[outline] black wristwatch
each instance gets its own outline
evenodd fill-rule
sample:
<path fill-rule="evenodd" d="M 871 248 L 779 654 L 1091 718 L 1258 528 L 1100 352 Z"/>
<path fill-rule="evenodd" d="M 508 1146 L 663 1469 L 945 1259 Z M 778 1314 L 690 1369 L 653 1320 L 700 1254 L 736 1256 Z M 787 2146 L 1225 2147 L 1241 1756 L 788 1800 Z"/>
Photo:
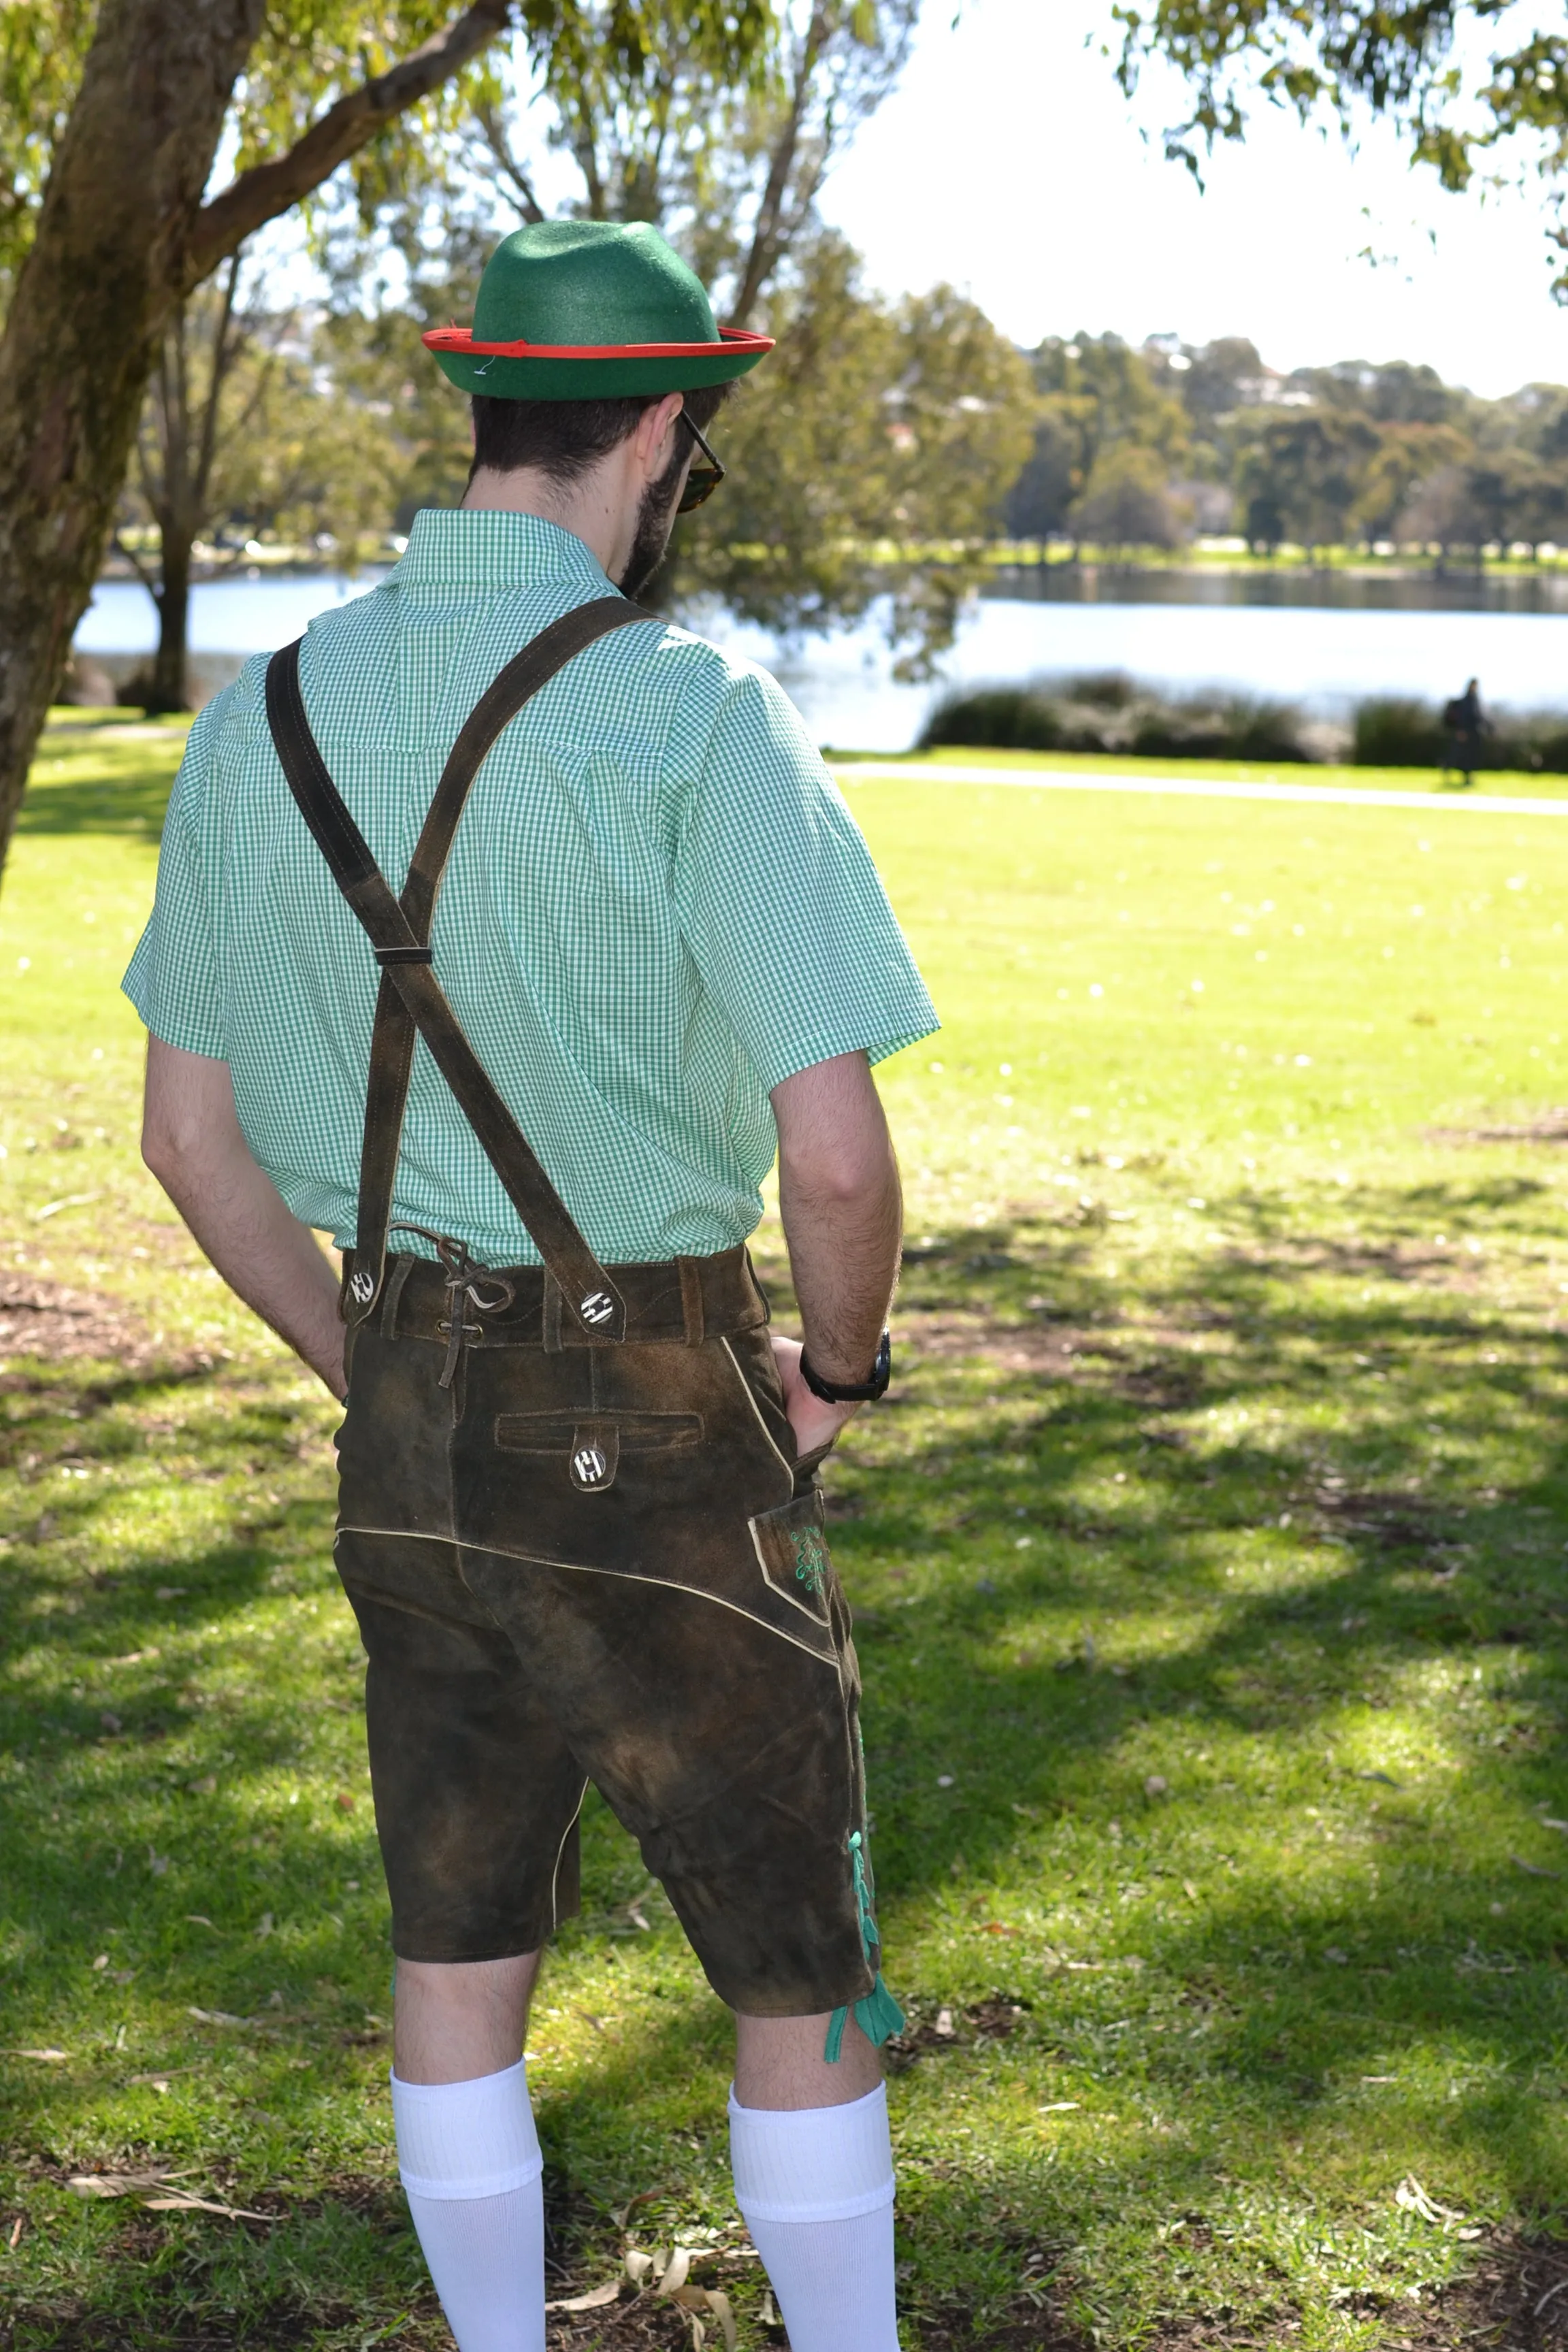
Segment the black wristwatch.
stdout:
<path fill-rule="evenodd" d="M 813 1393 L 825 1402 L 835 1403 L 874 1401 L 882 1397 L 889 1385 L 891 1374 L 890 1333 L 884 1328 L 869 1378 L 862 1383 L 837 1383 L 826 1380 L 816 1371 L 805 1353 L 802 1353 L 799 1368 L 801 1376 Z"/>

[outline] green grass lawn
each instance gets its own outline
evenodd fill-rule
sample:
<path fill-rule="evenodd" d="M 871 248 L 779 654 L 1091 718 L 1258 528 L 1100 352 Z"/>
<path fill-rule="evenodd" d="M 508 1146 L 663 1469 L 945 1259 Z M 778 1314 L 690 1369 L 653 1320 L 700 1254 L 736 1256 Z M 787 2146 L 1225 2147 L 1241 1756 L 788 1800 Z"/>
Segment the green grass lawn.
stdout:
<path fill-rule="evenodd" d="M 897 1386 L 829 1469 L 835 1549 L 857 1612 L 888 1974 L 910 2014 L 892 2076 L 906 2348 L 1549 2346 L 1568 2331 L 1568 1998 L 1562 1968 L 1568 1868 L 1568 1496 L 1562 820 L 855 781 L 845 779 L 946 1022 L 883 1074 L 910 1195 Z M 6 1643 L 0 1730 L 0 2277 L 16 2347 L 439 2347 L 446 2339 L 396 2195 L 385 2080 L 390 1958 L 362 1750 L 358 1642 L 330 1569 L 331 1407 L 205 1271 L 135 1157 L 140 1031 L 115 989 L 148 899 L 177 730 L 107 725 L 49 735 L 0 901 L 0 1558 Z M 693 2279 L 731 2294 L 745 2352 L 783 2345 L 729 2201 L 726 2023 L 628 1841 L 601 1806 L 584 1822 L 584 1902 L 543 1979 L 531 2048 L 563 2297 L 612 2280 L 626 2248 L 691 2247 Z M 620 2305 L 558 2320 L 561 2347 L 689 2345 L 690 2314 L 628 2285 Z"/>

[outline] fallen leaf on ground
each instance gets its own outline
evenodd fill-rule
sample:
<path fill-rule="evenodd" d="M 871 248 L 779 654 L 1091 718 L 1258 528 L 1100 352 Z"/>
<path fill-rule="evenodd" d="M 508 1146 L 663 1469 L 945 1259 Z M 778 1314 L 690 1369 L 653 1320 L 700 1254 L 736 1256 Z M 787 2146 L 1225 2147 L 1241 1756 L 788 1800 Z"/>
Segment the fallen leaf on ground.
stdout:
<path fill-rule="evenodd" d="M 140 2168 L 116 2173 L 75 2173 L 68 2177 L 67 2186 L 79 2196 L 100 2199 L 112 2199 L 165 2187 L 180 2176 L 162 2168 Z"/>
<path fill-rule="evenodd" d="M 66 2063 L 70 2055 L 67 2051 L 52 2047 L 38 2048 L 17 2048 L 7 2051 L 3 2053 L 43 2063 Z"/>
<path fill-rule="evenodd" d="M 1081 2106 L 1079 2102 L 1070 2100 L 1048 2103 L 1038 2107 L 1037 2111 L 1042 2114 L 1054 2114 L 1076 2111 Z"/>
<path fill-rule="evenodd" d="M 279 2217 L 184 2194 L 170 2194 L 142 2200 L 145 2209 L 154 2210 L 197 2210 L 232 2219 L 250 2219 L 261 2221 L 273 2221 Z"/>
<path fill-rule="evenodd" d="M 728 2352 L 734 2352 L 738 2335 L 729 2297 L 721 2290 L 711 2290 L 686 2284 L 673 2292 L 672 2300 L 693 2315 L 693 2342 L 696 2352 L 700 2352 L 706 2333 L 699 2314 L 708 2312 L 718 2319 Z"/>
<path fill-rule="evenodd" d="M 547 2302 L 544 2306 L 547 2312 L 579 2313 L 605 2307 L 617 2299 L 621 2290 L 621 2282 L 617 2279 L 578 2296 Z"/>
<path fill-rule="evenodd" d="M 1463 2213 L 1440 2204 L 1432 2198 L 1414 2175 L 1406 2175 L 1399 2183 L 1394 2192 L 1394 2202 L 1400 2209 L 1415 2212 L 1428 2221 L 1445 2228 L 1453 2223 L 1462 2223 L 1466 2218 Z"/>

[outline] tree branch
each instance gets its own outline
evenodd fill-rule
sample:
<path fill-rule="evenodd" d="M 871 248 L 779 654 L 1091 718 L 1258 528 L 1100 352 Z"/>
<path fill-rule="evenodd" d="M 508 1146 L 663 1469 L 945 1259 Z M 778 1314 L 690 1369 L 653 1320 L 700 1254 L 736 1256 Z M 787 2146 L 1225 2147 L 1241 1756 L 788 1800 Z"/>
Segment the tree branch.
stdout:
<path fill-rule="evenodd" d="M 156 578 L 144 564 L 136 550 L 130 545 L 119 529 L 112 533 L 112 543 L 116 549 L 130 564 L 158 610 L 162 608 L 161 588 Z"/>
<path fill-rule="evenodd" d="M 486 149 L 499 169 L 510 184 L 525 221 L 536 224 L 546 218 L 526 171 L 512 152 L 504 124 L 495 108 L 487 101 L 475 105 L 474 111 Z"/>
<path fill-rule="evenodd" d="M 237 248 L 231 257 L 214 336 L 207 392 L 202 416 L 194 489 L 196 512 L 205 520 L 213 467 L 216 452 L 218 422 L 223 389 L 228 374 L 243 346 L 243 336 L 230 337 L 243 257 L 242 248 Z"/>
<path fill-rule="evenodd" d="M 396 64 L 337 100 L 284 155 L 245 172 L 198 213 L 185 254 L 184 282 L 187 289 L 200 283 L 248 236 L 310 194 L 389 124 L 470 63 L 505 29 L 511 15 L 511 0 L 476 0 L 447 30 L 434 37 Z"/>
<path fill-rule="evenodd" d="M 789 104 L 773 150 L 768 178 L 759 205 L 751 247 L 735 299 L 731 306 L 731 322 L 740 327 L 747 325 L 755 304 L 779 258 L 781 220 L 816 66 L 830 30 L 823 0 L 816 0 L 798 52 Z"/>

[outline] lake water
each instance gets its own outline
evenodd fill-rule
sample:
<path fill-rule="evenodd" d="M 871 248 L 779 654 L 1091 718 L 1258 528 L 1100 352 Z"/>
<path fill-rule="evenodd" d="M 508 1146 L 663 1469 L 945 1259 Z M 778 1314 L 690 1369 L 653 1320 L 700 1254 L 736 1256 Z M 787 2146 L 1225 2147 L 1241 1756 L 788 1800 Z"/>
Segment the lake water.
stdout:
<path fill-rule="evenodd" d="M 911 745 L 935 700 L 956 686 L 1116 668 L 1169 687 L 1222 684 L 1302 702 L 1331 715 L 1362 695 L 1402 692 L 1445 700 L 1475 674 L 1488 700 L 1520 707 L 1568 706 L 1568 613 L 1491 610 L 1349 609 L 1292 604 L 1144 601 L 1066 602 L 1008 594 L 972 604 L 935 685 L 895 684 L 886 643 L 871 622 L 835 637 L 790 646 L 720 612 L 692 615 L 704 633 L 770 667 L 795 701 L 817 741 L 844 748 L 897 751 Z M 374 574 L 350 581 L 330 576 L 206 583 L 193 591 L 192 651 L 236 656 L 270 649 L 299 634 L 314 615 L 374 585 Z M 150 651 L 155 639 L 151 599 L 135 583 L 100 583 L 75 642 L 86 653 L 135 655 Z"/>

